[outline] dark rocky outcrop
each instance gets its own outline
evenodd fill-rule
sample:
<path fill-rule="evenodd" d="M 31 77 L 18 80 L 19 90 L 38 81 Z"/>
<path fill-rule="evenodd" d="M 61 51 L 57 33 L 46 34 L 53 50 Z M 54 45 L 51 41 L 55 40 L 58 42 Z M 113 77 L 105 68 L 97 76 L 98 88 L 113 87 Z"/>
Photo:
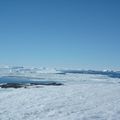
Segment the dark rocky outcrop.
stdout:
<path fill-rule="evenodd" d="M 25 85 L 24 85 L 16 83 L 4 83 L 6 84 L 1 84 L 0 87 L 3 88 L 19 88 L 27 86 Z"/>
<path fill-rule="evenodd" d="M 26 83 L 28 84 L 24 83 L 8 83 L 0 84 L 0 87 L 3 88 L 27 88 L 29 86 L 36 86 L 37 87 L 39 85 L 48 85 L 46 86 L 50 85 L 57 86 L 64 85 L 61 83 L 54 82 L 50 82 L 46 83 L 48 82 L 44 83 L 40 82 L 42 83 L 28 83 L 30 84 Z"/>

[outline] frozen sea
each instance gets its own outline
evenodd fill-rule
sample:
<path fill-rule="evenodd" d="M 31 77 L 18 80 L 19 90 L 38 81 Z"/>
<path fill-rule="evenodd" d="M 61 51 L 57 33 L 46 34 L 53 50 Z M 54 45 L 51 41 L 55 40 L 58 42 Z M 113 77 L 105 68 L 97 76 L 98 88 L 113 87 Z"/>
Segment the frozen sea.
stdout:
<path fill-rule="evenodd" d="M 64 84 L 60 86 L 50 86 L 42 85 L 39 87 L 31 86 L 27 88 L 20 88 L 16 89 L 12 88 L 3 89 L 5 88 L 0 88 L 0 120 L 120 120 L 120 79 L 118 78 L 111 78 L 107 76 L 103 75 L 85 74 L 73 74 L 71 73 L 65 74 L 43 73 L 40 73 L 36 75 L 32 74 L 24 75 L 26 77 L 36 77 L 38 81 L 39 79 L 37 78 L 43 78 L 46 80 L 58 81 Z"/>

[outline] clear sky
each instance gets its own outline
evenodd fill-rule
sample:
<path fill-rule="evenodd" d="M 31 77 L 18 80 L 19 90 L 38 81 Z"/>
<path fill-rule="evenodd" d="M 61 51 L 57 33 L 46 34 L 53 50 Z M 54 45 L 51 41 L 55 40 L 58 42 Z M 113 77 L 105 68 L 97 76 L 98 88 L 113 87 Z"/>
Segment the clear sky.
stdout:
<path fill-rule="evenodd" d="M 88 69 L 88 68 L 99 69 L 120 69 L 120 0 L 0 0 L 0 64 L 3 65 L 5 64 L 10 65 L 40 66 L 51 67 L 76 67 Z"/>

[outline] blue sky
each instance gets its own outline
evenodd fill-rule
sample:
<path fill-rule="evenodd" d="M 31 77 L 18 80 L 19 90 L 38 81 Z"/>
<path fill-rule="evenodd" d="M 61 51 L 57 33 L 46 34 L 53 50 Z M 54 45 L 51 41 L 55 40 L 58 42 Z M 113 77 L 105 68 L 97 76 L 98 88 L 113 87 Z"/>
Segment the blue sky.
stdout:
<path fill-rule="evenodd" d="M 0 65 L 17 65 L 34 66 L 57 67 L 74 67 L 87 69 L 91 68 L 96 69 L 120 69 L 120 6 L 120 0 L 18 0 L 0 0 Z"/>

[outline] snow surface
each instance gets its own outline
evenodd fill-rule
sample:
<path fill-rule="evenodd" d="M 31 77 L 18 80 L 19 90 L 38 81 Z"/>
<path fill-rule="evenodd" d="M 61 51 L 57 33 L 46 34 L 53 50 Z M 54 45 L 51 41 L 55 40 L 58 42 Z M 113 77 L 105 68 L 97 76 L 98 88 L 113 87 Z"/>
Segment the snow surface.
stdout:
<path fill-rule="evenodd" d="M 41 73 L 29 74 L 31 73 L 25 74 L 20 74 L 14 73 L 16 74 L 10 74 L 13 75 L 24 76 L 48 79 L 51 80 L 60 81 L 65 84 L 62 86 L 40 86 L 39 88 L 31 87 L 24 89 L 25 88 L 13 89 L 4 89 L 0 88 L 0 120 L 120 120 L 120 79 L 116 78 L 110 78 L 106 76 L 100 75 L 78 74 L 64 74 L 66 75 L 59 74 Z M 3 75 L 2 73 L 1 76 Z"/>

